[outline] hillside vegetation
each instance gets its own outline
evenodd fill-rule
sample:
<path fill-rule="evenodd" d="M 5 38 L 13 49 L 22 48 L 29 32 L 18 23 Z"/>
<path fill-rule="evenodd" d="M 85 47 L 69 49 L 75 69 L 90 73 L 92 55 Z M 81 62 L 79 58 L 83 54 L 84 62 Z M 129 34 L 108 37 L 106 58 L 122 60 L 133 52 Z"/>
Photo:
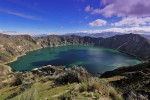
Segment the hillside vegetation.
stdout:
<path fill-rule="evenodd" d="M 50 100 L 78 100 L 93 99 L 100 100 L 98 99 L 113 100 L 122 100 L 121 94 L 114 89 L 106 80 L 92 77 L 84 68 L 80 67 L 65 68 L 62 66 L 56 66 L 58 67 L 52 66 L 46 66 L 41 68 L 32 70 L 32 71 L 21 73 L 14 73 L 10 74 L 4 78 L 0 78 L 2 83 L 0 85 L 0 96 L 1 100 L 9 100 L 7 99 L 16 100 L 45 100 L 43 99 Z"/>
<path fill-rule="evenodd" d="M 105 78 L 105 79 L 108 78 L 108 79 L 113 77 L 120 76 L 125 78 L 120 79 L 120 80 L 117 80 L 117 81 L 111 81 L 110 83 L 113 84 L 113 86 L 115 86 L 119 92 L 120 91 L 121 93 L 123 93 L 123 96 L 127 97 L 132 96 L 132 97 L 139 97 L 140 98 L 140 95 L 142 97 L 143 96 L 143 98 L 145 97 L 150 99 L 150 63 L 143 63 L 143 64 L 135 65 L 135 66 L 122 67 L 112 71 L 108 71 L 108 72 L 106 72 L 101 75 L 101 78 Z M 141 100 L 141 99 L 143 100 L 145 100 L 145 99 L 143 99 L 142 98 L 138 100 Z M 148 100 L 148 99 L 146 99 L 146 100 Z"/>

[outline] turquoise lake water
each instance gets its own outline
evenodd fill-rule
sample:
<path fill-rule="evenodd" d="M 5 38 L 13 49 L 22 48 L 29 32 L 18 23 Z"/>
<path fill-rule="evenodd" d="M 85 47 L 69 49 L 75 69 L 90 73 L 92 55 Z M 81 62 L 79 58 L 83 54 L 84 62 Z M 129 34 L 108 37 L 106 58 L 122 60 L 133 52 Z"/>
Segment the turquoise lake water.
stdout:
<path fill-rule="evenodd" d="M 18 58 L 18 60 L 8 64 L 8 65 L 12 67 L 13 70 L 18 71 L 31 70 L 31 69 L 47 65 L 54 65 L 56 66 L 63 65 L 67 67 L 70 67 L 75 65 L 84 67 L 86 69 L 92 74 L 95 75 L 99 72 L 103 72 L 115 69 L 116 68 L 122 66 L 126 66 L 133 65 L 141 63 L 141 61 L 140 61 L 134 57 L 117 51 L 115 50 L 97 47 L 91 46 L 61 46 L 59 47 L 51 47 L 40 49 L 35 51 L 29 52 L 24 56 Z"/>

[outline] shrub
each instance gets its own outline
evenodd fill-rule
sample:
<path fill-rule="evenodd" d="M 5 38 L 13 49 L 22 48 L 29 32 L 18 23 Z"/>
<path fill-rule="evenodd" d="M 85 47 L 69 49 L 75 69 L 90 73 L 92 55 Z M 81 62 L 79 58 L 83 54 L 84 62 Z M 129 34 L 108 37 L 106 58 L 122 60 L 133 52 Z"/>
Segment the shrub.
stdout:
<path fill-rule="evenodd" d="M 12 84 L 10 85 L 14 86 L 17 86 L 22 84 L 23 79 L 24 79 L 22 75 L 18 74 L 15 76 L 16 78 Z"/>
<path fill-rule="evenodd" d="M 92 78 L 86 81 L 81 83 L 80 88 L 80 92 L 88 91 L 92 91 L 99 90 L 100 89 L 100 85 L 99 81 L 95 80 L 97 79 Z"/>
<path fill-rule="evenodd" d="M 74 91 L 68 91 L 68 92 L 63 94 L 58 97 L 58 100 L 79 100 L 77 98 L 81 96 L 79 92 L 80 91 L 76 91 L 72 90 Z"/>
<path fill-rule="evenodd" d="M 12 85 L 15 86 L 21 85 L 22 84 L 22 80 L 19 78 L 17 78 Z"/>
<path fill-rule="evenodd" d="M 95 81 L 94 82 L 91 88 L 93 90 L 91 91 L 98 90 L 99 90 L 100 86 L 99 82 Z"/>
<path fill-rule="evenodd" d="M 83 82 L 88 80 L 91 76 L 84 68 L 80 67 L 71 67 L 73 68 L 68 68 L 64 74 L 60 75 L 58 79 L 56 79 L 56 82 L 61 84 L 65 84 L 77 82 L 78 83 Z"/>
<path fill-rule="evenodd" d="M 58 98 L 61 100 L 72 100 L 72 96 L 71 95 L 67 95 L 65 94 L 61 96 Z"/>
<path fill-rule="evenodd" d="M 82 82 L 80 86 L 80 92 L 83 92 L 88 90 L 88 83 L 86 82 Z"/>
<path fill-rule="evenodd" d="M 82 96 L 87 97 L 93 97 L 92 93 L 88 92 L 82 92 Z"/>
<path fill-rule="evenodd" d="M 100 94 L 96 93 L 95 92 L 94 97 L 97 99 L 95 100 L 99 100 L 100 96 Z"/>
<path fill-rule="evenodd" d="M 116 90 L 112 88 L 110 88 L 109 91 L 109 96 L 110 96 L 112 100 L 123 100 L 122 96 L 116 92 Z"/>
<path fill-rule="evenodd" d="M 31 87 L 33 83 L 32 83 L 26 82 L 28 83 L 23 83 L 20 87 L 20 89 L 22 92 L 30 88 L 31 88 Z"/>
<path fill-rule="evenodd" d="M 26 79 L 23 80 L 21 85 L 20 86 L 20 90 L 23 91 L 27 90 L 27 89 L 31 88 L 32 84 L 33 85 L 34 82 L 35 81 L 30 78 Z"/>
<path fill-rule="evenodd" d="M 8 86 L 8 83 L 0 83 L 0 89 L 4 88 L 4 87 Z"/>
<path fill-rule="evenodd" d="M 38 100 L 38 95 L 36 90 L 31 90 L 33 91 L 26 91 L 22 93 L 18 96 L 17 96 L 15 100 Z"/>
<path fill-rule="evenodd" d="M 79 82 L 77 83 L 81 82 L 80 76 L 78 75 L 79 74 L 74 71 L 69 71 L 71 72 L 68 72 L 61 76 L 57 79 L 57 82 L 65 84 L 76 82 Z"/>
<path fill-rule="evenodd" d="M 14 93 L 12 94 L 6 98 L 6 100 L 10 100 L 18 95 L 18 93 Z"/>

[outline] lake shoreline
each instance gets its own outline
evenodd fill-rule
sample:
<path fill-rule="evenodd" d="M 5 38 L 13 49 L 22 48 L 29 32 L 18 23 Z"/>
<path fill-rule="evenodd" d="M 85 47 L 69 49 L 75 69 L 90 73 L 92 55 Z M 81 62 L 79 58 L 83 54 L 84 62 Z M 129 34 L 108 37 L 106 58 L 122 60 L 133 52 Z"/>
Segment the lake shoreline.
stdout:
<path fill-rule="evenodd" d="M 15 57 L 15 59 L 7 63 L 4 63 L 8 66 L 7 64 L 8 64 L 17 60 L 19 60 L 17 59 L 25 55 L 30 52 L 38 50 L 45 48 L 54 48 L 52 47 L 44 47 L 36 49 L 29 51 L 26 52 L 26 53 L 19 56 Z M 93 46 L 89 45 L 86 45 L 87 46 L 96 47 L 104 49 L 114 50 L 121 53 L 127 54 L 127 55 L 135 57 L 136 56 L 130 55 L 128 54 L 115 49 L 110 48 L 106 48 L 98 46 L 91 45 Z M 58 47 L 62 46 L 63 48 L 64 45 L 59 45 L 60 46 L 55 46 L 53 47 Z M 85 45 L 72 45 L 74 46 L 85 46 Z M 66 45 L 64 46 L 73 46 L 71 45 Z M 117 67 L 119 67 L 118 65 Z M 140 61 L 141 61 L 141 60 L 140 59 Z M 11 67 L 11 66 L 10 65 L 10 67 Z M 41 67 L 42 67 L 42 66 L 41 65 Z"/>

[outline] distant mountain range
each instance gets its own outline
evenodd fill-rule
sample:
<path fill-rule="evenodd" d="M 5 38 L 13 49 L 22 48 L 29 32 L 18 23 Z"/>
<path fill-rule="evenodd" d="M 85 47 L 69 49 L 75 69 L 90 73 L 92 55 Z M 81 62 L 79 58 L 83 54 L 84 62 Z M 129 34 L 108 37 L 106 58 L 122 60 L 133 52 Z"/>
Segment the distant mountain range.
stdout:
<path fill-rule="evenodd" d="M 77 33 L 68 33 L 63 35 L 65 36 L 69 36 L 74 35 L 78 36 L 83 37 L 87 36 L 97 38 L 101 37 L 106 38 L 111 37 L 117 35 L 123 35 L 123 33 L 115 32 L 109 32 L 95 33 L 90 33 L 81 32 Z M 48 36 L 48 34 L 40 34 L 36 35 L 31 36 L 33 37 L 39 37 Z"/>
<path fill-rule="evenodd" d="M 117 35 L 123 35 L 123 33 L 115 32 L 109 32 L 95 33 L 90 33 L 81 32 L 77 33 L 68 33 L 64 35 L 67 36 L 75 35 L 83 37 L 86 36 L 98 38 L 101 37 L 106 38 L 111 37 Z"/>
<path fill-rule="evenodd" d="M 70 36 L 74 35 L 82 37 L 88 36 L 91 37 L 98 38 L 102 37 L 103 38 L 107 38 L 117 35 L 123 35 L 127 33 L 113 32 L 109 32 L 95 33 L 90 33 L 80 32 L 78 33 L 69 33 L 62 35 L 65 36 Z M 47 34 L 40 34 L 36 35 L 31 36 L 33 37 L 41 37 L 50 36 Z M 150 40 L 150 34 L 139 34 L 142 36 L 149 40 Z"/>
<path fill-rule="evenodd" d="M 74 35 L 83 37 L 87 36 L 97 38 L 101 38 L 99 37 L 106 38 L 111 37 L 117 35 L 122 35 L 127 33 L 113 32 L 109 32 L 95 33 L 90 33 L 80 32 L 78 33 L 69 33 L 65 34 L 65 36 L 69 36 Z M 150 34 L 139 34 L 142 36 L 150 40 Z"/>
<path fill-rule="evenodd" d="M 33 35 L 32 37 L 41 37 L 48 36 L 48 34 L 41 34 L 37 35 Z"/>

